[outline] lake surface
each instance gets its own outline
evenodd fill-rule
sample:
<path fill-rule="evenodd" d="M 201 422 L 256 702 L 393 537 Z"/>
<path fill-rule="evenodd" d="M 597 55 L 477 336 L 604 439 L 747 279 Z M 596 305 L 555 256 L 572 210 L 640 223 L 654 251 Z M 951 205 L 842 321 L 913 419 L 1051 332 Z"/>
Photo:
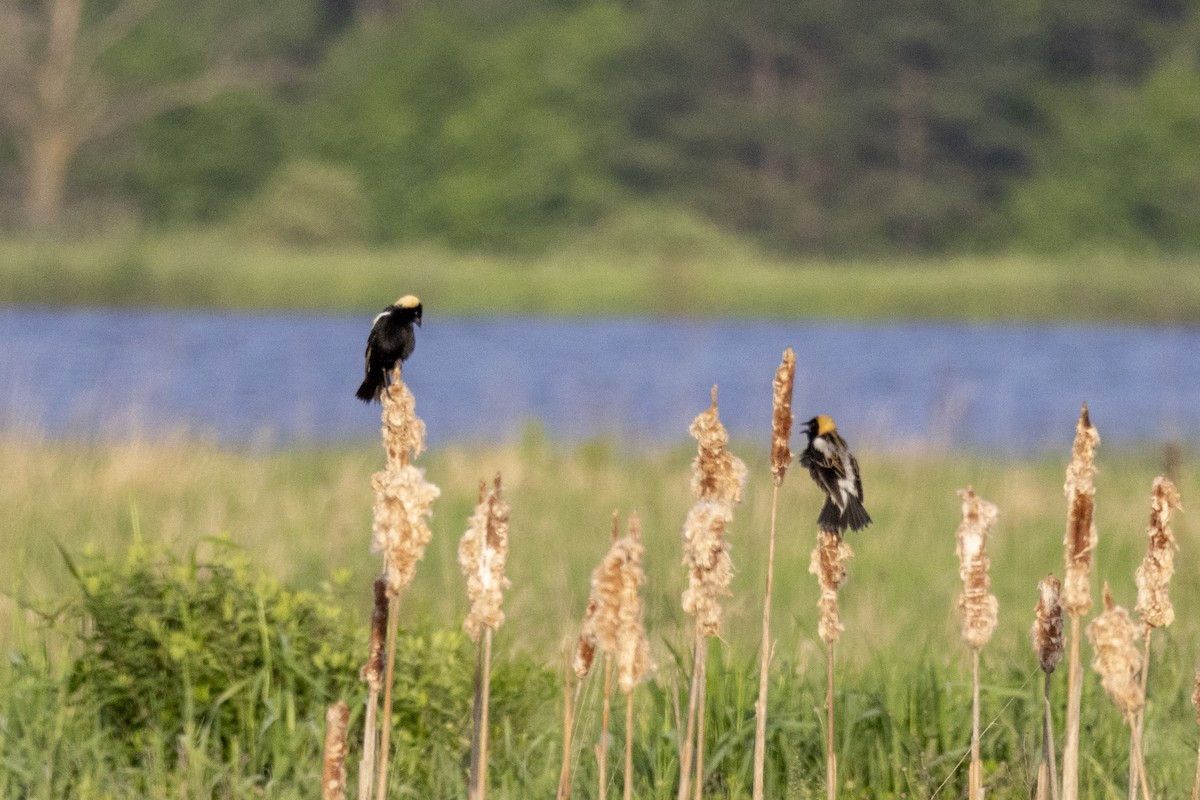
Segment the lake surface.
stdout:
<path fill-rule="evenodd" d="M 1006 454 L 1068 449 L 1081 402 L 1086 400 L 1106 445 L 1200 441 L 1200 326 L 1179 328 L 898 323 L 871 325 L 805 321 L 502 318 L 445 318 L 432 313 L 417 332 L 417 349 L 404 371 L 434 447 L 452 441 L 509 440 L 534 421 L 553 437 L 576 440 L 599 436 L 653 444 L 687 442 L 687 425 L 708 404 L 710 387 L 719 383 L 721 416 L 735 437 L 768 442 L 772 377 L 785 347 L 792 346 L 799 356 L 793 407 L 798 420 L 829 413 L 855 448 L 958 448 Z M 370 317 L 127 310 L 2 309 L 0 313 L 0 426 L 60 436 L 150 436 L 183 430 L 237 445 L 268 446 L 298 441 L 328 442 L 376 438 L 379 412 L 355 400 Z"/>

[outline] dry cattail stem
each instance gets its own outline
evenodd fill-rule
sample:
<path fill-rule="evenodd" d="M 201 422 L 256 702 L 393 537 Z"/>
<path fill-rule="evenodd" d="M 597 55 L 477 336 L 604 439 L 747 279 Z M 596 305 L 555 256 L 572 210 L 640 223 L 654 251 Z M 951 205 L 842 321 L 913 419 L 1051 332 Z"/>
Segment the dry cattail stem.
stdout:
<path fill-rule="evenodd" d="M 394 669 L 394 653 L 399 595 L 413 580 L 417 562 L 421 560 L 431 536 L 428 519 L 432 512 L 432 503 L 440 494 L 440 489 L 424 479 L 424 472 L 409 462 L 424 449 L 425 425 L 415 414 L 415 400 L 401 378 L 401 372 L 399 365 L 392 371 L 391 383 L 381 395 L 382 438 L 386 454 L 386 468 L 372 475 L 371 482 L 374 491 L 372 552 L 382 553 L 390 607 L 387 629 L 387 663 L 384 680 L 384 711 L 381 723 L 380 751 L 375 788 L 377 800 L 383 800 L 387 792 L 387 774 L 391 725 L 391 700 Z"/>
<path fill-rule="evenodd" d="M 1094 454 L 1100 440 L 1099 434 L 1091 423 L 1086 404 L 1084 404 L 1077 425 L 1071 461 L 1067 469 L 1064 491 L 1068 500 L 1068 516 L 1064 541 L 1065 573 L 1062 592 L 1062 604 L 1068 615 L 1077 616 L 1086 615 L 1092 606 L 1089 584 L 1092 557 L 1098 538 L 1094 522 Z"/>
<path fill-rule="evenodd" d="M 786 472 L 792 460 L 789 442 L 793 421 L 791 406 L 793 392 L 795 371 L 795 352 L 789 347 L 783 354 L 782 361 L 776 372 L 773 383 L 773 405 L 771 459 L 773 479 L 776 486 L 782 484 Z"/>
<path fill-rule="evenodd" d="M 344 800 L 346 779 L 345 770 L 345 758 L 347 754 L 347 732 L 349 717 L 349 707 L 342 699 L 327 707 L 323 759 L 322 784 L 322 800 Z"/>
<path fill-rule="evenodd" d="M 360 677 L 368 686 L 368 696 L 364 720 L 363 754 L 359 764 L 359 799 L 366 800 L 370 797 L 371 783 L 374 776 L 376 747 L 378 736 L 376 721 L 380 692 L 383 686 L 386 653 L 385 649 L 389 614 L 388 582 L 384 576 L 374 581 L 374 605 L 372 617 L 367 661 L 360 670 Z"/>
<path fill-rule="evenodd" d="M 998 516 L 998 511 L 995 505 L 977 496 L 970 486 L 958 493 L 962 501 L 962 520 L 956 534 L 957 542 L 956 550 L 960 563 L 960 577 L 963 583 L 963 591 L 958 600 L 958 606 L 963 615 L 962 638 L 974 649 L 982 648 L 990 639 L 997 625 L 998 601 L 990 591 L 990 560 L 986 551 L 987 538 Z"/>
<path fill-rule="evenodd" d="M 1082 684 L 1082 669 L 1080 659 L 1080 617 L 1090 611 L 1092 603 L 1089 586 L 1092 556 L 1099 540 L 1094 521 L 1094 455 L 1101 438 L 1092 423 L 1085 403 L 1081 410 L 1072 451 L 1072 459 L 1067 469 L 1064 490 L 1068 503 L 1068 513 L 1064 541 L 1064 576 L 1060 598 L 1064 611 L 1071 617 L 1071 628 L 1069 657 L 1067 716 L 1063 750 L 1062 800 L 1078 800 L 1078 778 L 1079 732 Z"/>
<path fill-rule="evenodd" d="M 468 529 L 461 538 L 458 552 L 459 564 L 466 579 L 470 610 L 462 626 L 472 640 L 478 642 L 484 626 L 495 631 L 503 624 L 505 617 L 502 607 L 503 591 L 510 587 L 510 581 L 504 576 L 508 551 L 509 506 L 502 498 L 501 476 L 497 472 L 491 489 L 487 489 L 485 481 L 480 483 L 480 499 L 470 520 Z"/>
<path fill-rule="evenodd" d="M 704 641 L 708 636 L 720 635 L 721 615 L 720 597 L 728 596 L 733 569 L 725 534 L 733 515 L 733 507 L 741 502 L 742 488 L 747 472 L 745 464 L 726 449 L 729 439 L 728 432 L 720 421 L 717 402 L 718 390 L 713 386 L 711 406 L 696 417 L 688 430 L 697 441 L 697 456 L 693 462 L 691 488 L 697 499 L 683 526 L 683 563 L 687 569 L 688 583 L 682 597 L 683 609 L 696 618 L 694 641 L 694 665 L 689 696 L 689 710 L 681 763 L 681 777 L 678 794 L 679 800 L 688 798 L 697 713 L 703 718 L 702 670 L 697 668 L 705 650 Z M 703 769 L 702 752 L 697 748 L 696 770 L 698 775 Z"/>

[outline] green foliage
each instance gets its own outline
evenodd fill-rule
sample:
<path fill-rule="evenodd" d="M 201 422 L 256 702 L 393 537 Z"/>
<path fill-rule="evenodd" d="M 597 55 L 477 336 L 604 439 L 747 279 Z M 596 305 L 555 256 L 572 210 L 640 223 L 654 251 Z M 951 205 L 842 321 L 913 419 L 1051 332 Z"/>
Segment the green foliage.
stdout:
<path fill-rule="evenodd" d="M 375 231 L 385 239 L 439 238 L 455 246 L 536 250 L 564 228 L 592 219 L 613 200 L 616 186 L 603 161 L 616 125 L 603 74 L 629 38 L 628 19 L 617 3 L 596 2 L 518 14 L 496 24 L 487 11 L 422 9 L 386 27 L 357 30 L 336 47 L 322 69 L 318 92 L 305 110 L 300 145 L 320 158 L 352 165 L 361 174 L 375 211 Z"/>
<path fill-rule="evenodd" d="M 1186 60 L 1157 71 L 1136 88 L 1113 88 L 1081 101 L 1064 103 L 1057 115 L 1054 140 L 1046 149 L 1036 176 L 1013 187 L 1011 211 L 1019 240 L 1046 251 L 1062 251 L 1085 242 L 1092 247 L 1193 249 L 1200 246 L 1200 165 L 1194 155 L 1200 138 L 1200 70 Z"/>
<path fill-rule="evenodd" d="M 357 176 L 352 170 L 338 166 L 308 161 L 289 163 L 267 182 L 246 211 L 243 226 L 251 237 L 279 244 L 295 246 L 321 246 L 360 243 L 366 239 L 370 226 L 370 209 Z"/>
<path fill-rule="evenodd" d="M 359 641 L 349 615 L 325 585 L 322 594 L 286 590 L 274 579 L 253 570 L 244 554 L 217 551 L 213 558 L 201 560 L 195 551 L 185 560 L 135 545 L 121 564 L 91 556 L 71 565 L 82 595 L 66 612 L 80 631 L 82 650 L 71 671 L 70 687 L 86 706 L 95 708 L 100 725 L 125 748 L 125 757 L 138 760 L 155 742 L 204 739 L 217 759 L 244 752 L 252 771 L 265 773 L 284 752 L 320 750 L 309 724 L 322 718 L 326 704 L 356 691 Z"/>

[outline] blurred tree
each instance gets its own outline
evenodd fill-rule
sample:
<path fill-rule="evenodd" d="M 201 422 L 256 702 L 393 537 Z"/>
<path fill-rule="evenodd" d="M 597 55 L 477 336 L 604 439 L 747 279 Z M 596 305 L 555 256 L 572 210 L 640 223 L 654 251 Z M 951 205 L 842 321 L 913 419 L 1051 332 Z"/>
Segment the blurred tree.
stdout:
<path fill-rule="evenodd" d="M 1200 162 L 1195 155 L 1200 138 L 1200 65 L 1194 56 L 1173 60 L 1135 88 L 1116 88 L 1059 104 L 1054 121 L 1054 135 L 1040 153 L 1036 172 L 1030 179 L 1015 186 L 1010 207 L 1018 240 L 1036 249 L 1059 251 L 1085 244 L 1091 247 L 1162 248 L 1200 248 Z"/>
<path fill-rule="evenodd" d="M 15 144 L 22 181 L 22 202 L 26 223 L 36 228 L 55 227 L 62 218 L 69 172 L 82 147 L 121 133 L 171 110 L 194 107 L 235 88 L 260 85 L 280 79 L 286 73 L 279 56 L 289 42 L 305 38 L 312 24 L 312 11 L 299 0 L 263 0 L 250 6 L 228 0 L 200 3 L 169 0 L 0 0 L 0 122 Z"/>
<path fill-rule="evenodd" d="M 436 237 L 461 247 L 538 248 L 565 227 L 590 220 L 610 204 L 617 188 L 604 158 L 621 127 L 606 75 L 632 37 L 633 23 L 617 2 L 599 1 L 568 4 L 508 2 L 448 4 L 417 8 L 386 25 L 360 26 L 335 47 L 321 73 L 315 98 L 305 108 L 296 146 L 301 155 L 356 167 L 374 208 L 376 235 L 386 239 Z"/>
<path fill-rule="evenodd" d="M 709 0 L 645 0 L 648 31 L 633 74 L 629 111 L 639 141 L 629 152 L 624 172 L 637 186 L 681 195 L 717 218 L 792 249 L 838 251 L 885 246 L 927 250 L 955 242 L 983 228 L 1001 182 L 1022 162 L 1029 120 L 1033 15 L 1019 6 L 968 0 L 900 0 L 882 5 L 865 0 L 836 3 L 784 3 L 762 0 L 732 4 Z"/>

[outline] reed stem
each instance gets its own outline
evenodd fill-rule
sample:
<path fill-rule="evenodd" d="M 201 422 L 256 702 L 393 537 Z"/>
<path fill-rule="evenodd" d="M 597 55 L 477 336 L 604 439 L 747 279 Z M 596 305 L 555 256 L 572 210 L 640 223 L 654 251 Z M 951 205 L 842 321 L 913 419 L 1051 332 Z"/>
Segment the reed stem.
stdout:
<path fill-rule="evenodd" d="M 1044 677 L 1043 704 L 1043 727 L 1042 758 L 1046 774 L 1039 770 L 1039 797 L 1043 796 L 1043 791 L 1047 786 L 1049 800 L 1059 800 L 1052 720 L 1052 709 L 1050 697 L 1051 691 L 1051 674 L 1047 672 Z"/>
<path fill-rule="evenodd" d="M 387 657 L 384 686 L 384 698 L 382 727 L 376 786 L 376 800 L 385 800 L 387 793 L 387 781 L 390 741 L 395 660 L 399 603 L 399 596 L 394 596 L 389 599 L 389 607 L 387 633 Z"/>
<path fill-rule="evenodd" d="M 1141 696 L 1145 699 L 1147 690 L 1151 638 L 1154 627 L 1147 626 L 1145 630 L 1143 656 L 1140 677 Z M 1140 768 L 1138 764 L 1139 759 L 1135 758 L 1134 745 L 1134 737 L 1131 735 L 1128 796 L 1128 800 L 1136 800 L 1138 792 L 1139 776 Z M 1139 740 L 1144 730 L 1145 705 L 1134 716 L 1131 725 Z"/>
<path fill-rule="evenodd" d="M 602 800 L 606 797 L 607 787 L 607 760 L 610 723 L 610 711 L 612 688 L 613 657 L 605 654 L 604 687 L 602 705 L 602 724 L 600 740 L 596 748 L 598 764 L 598 773 L 599 789 L 597 797 Z"/>
<path fill-rule="evenodd" d="M 1144 764 L 1141 747 L 1141 736 L 1134 723 L 1132 716 L 1129 719 L 1131 731 L 1131 738 L 1136 761 L 1138 768 L 1139 783 L 1141 790 L 1142 800 L 1151 800 L 1151 798 L 1145 773 Z"/>
<path fill-rule="evenodd" d="M 773 588 L 773 576 L 779 484 L 776 483 L 773 488 L 764 606 L 763 611 L 758 696 L 755 707 L 756 721 L 752 800 L 763 800 L 765 779 L 765 749 L 769 668 L 772 652 L 770 632 L 771 603 Z"/>
<path fill-rule="evenodd" d="M 699 675 L 698 686 L 697 717 L 695 748 L 695 766 L 694 800 L 701 800 L 705 783 L 704 760 L 704 753 L 706 722 L 706 691 L 707 679 L 706 674 L 708 637 L 704 637 L 699 644 L 703 652 L 698 660 Z"/>
<path fill-rule="evenodd" d="M 969 769 L 969 800 L 984 800 L 982 773 L 982 763 L 980 753 L 980 648 L 972 648 L 973 661 L 972 666 L 972 728 L 971 757 Z"/>
<path fill-rule="evenodd" d="M 633 746 L 633 692 L 629 691 L 626 695 L 625 736 L 624 792 L 624 800 L 632 800 L 633 780 L 633 764 L 632 760 Z"/>
<path fill-rule="evenodd" d="M 563 759 L 556 796 L 556 800 L 569 800 L 571 784 L 570 777 L 570 770 L 572 751 L 572 742 L 575 704 L 578 698 L 579 687 L 583 681 L 578 682 L 573 696 L 571 689 L 571 681 L 572 667 L 568 657 L 565 667 L 564 679 L 563 748 Z"/>
<path fill-rule="evenodd" d="M 697 627 L 695 635 L 694 652 L 694 659 L 690 685 L 688 711 L 685 735 L 680 763 L 680 782 L 677 796 L 677 800 L 688 800 L 690 794 L 695 736 L 696 715 L 698 695 L 698 679 L 701 671 L 702 655 L 702 643 L 706 640 Z"/>
<path fill-rule="evenodd" d="M 826 643 L 827 690 L 825 705 L 826 709 L 826 755 L 827 777 L 827 800 L 836 800 L 837 792 L 837 763 L 834 745 L 834 641 L 829 639 Z"/>
<path fill-rule="evenodd" d="M 493 630 L 489 627 L 485 627 L 482 645 L 482 671 L 481 710 L 479 728 L 479 746 L 477 764 L 477 793 L 475 797 L 479 800 L 486 800 L 487 782 L 490 679 L 490 670 Z"/>
<path fill-rule="evenodd" d="M 1080 635 L 1078 614 L 1070 614 L 1071 626 L 1068 677 L 1068 698 L 1066 727 L 1063 754 L 1062 791 L 1062 800 L 1078 800 L 1078 762 L 1080 711 L 1082 684 L 1082 666 L 1080 662 Z"/>

